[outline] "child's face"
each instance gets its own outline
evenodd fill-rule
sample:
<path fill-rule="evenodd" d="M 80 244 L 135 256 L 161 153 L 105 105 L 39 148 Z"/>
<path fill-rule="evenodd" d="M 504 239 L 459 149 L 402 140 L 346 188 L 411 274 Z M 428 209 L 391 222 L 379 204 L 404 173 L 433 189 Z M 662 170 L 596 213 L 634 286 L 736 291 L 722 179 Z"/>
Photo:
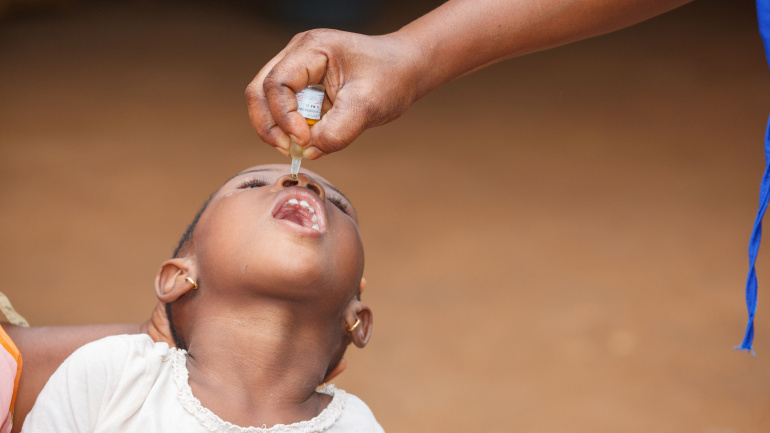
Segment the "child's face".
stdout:
<path fill-rule="evenodd" d="M 345 197 L 330 184 L 319 176 L 302 173 L 298 184 L 290 179 L 288 167 L 283 165 L 263 165 L 245 170 L 225 183 L 214 196 L 201 216 L 192 238 L 192 243 L 200 286 L 221 287 L 229 293 L 237 293 L 239 286 L 251 289 L 256 285 L 263 291 L 276 291 L 275 295 L 286 296 L 323 295 L 323 299 L 332 303 L 335 298 L 342 302 L 358 289 L 362 275 L 364 259 L 355 210 Z"/>

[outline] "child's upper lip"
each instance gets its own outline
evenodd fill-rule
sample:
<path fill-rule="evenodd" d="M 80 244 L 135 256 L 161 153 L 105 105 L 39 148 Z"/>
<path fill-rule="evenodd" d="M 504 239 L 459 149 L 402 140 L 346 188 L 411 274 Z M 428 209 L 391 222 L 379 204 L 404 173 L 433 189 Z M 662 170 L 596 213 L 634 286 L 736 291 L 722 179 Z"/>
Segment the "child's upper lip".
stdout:
<path fill-rule="evenodd" d="M 288 203 L 299 211 L 302 212 L 307 209 L 302 202 L 307 203 L 312 210 L 307 214 L 315 216 L 318 227 L 317 229 L 312 228 L 312 224 L 309 219 L 301 224 L 293 221 L 297 226 L 307 230 L 311 233 L 324 233 L 327 226 L 327 222 L 325 206 L 319 196 L 310 190 L 303 187 L 296 186 L 283 189 L 277 194 L 272 211 L 272 216 L 278 219 L 278 214 L 285 210 L 284 206 Z M 292 199 L 296 200 L 298 204 L 290 203 Z"/>

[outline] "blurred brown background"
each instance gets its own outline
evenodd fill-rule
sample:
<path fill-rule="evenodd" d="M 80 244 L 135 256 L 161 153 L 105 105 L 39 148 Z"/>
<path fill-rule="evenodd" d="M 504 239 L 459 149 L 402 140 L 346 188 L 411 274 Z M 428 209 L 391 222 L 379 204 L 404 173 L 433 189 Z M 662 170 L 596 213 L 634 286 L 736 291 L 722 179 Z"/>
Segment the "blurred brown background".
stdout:
<path fill-rule="evenodd" d="M 446 86 L 420 100 L 400 121 L 366 132 L 348 151 L 305 165 L 332 180 L 356 203 L 367 250 L 367 300 L 376 312 L 375 336 L 366 351 L 349 350 L 349 368 L 337 384 L 362 397 L 390 432 L 770 432 L 770 269 L 767 251 L 760 253 L 756 357 L 731 349 L 742 340 L 746 317 L 743 289 L 747 267 L 746 252 L 763 166 L 762 140 L 770 107 L 770 81 L 751 1 L 700 1 L 621 32 L 499 64 Z M 253 75 L 307 23 L 287 23 L 265 2 L 70 2 L 40 9 L 9 7 L 0 22 L 0 232 L 2 289 L 33 325 L 144 321 L 154 303 L 152 280 L 202 201 L 228 177 L 248 165 L 288 161 L 259 141 L 248 122 L 243 91 Z M 382 2 L 365 23 L 351 25 L 367 33 L 390 32 L 433 7 L 436 1 L 404 5 Z"/>

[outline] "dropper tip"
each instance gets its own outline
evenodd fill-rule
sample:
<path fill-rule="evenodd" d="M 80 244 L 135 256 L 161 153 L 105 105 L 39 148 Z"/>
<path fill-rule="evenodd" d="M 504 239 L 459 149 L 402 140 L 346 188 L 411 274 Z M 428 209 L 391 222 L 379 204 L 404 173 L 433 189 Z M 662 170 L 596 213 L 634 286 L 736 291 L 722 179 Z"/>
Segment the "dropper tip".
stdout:
<path fill-rule="evenodd" d="M 298 181 L 298 175 L 301 163 L 301 159 L 299 158 L 292 158 L 291 170 L 291 174 L 292 178 L 294 181 Z"/>

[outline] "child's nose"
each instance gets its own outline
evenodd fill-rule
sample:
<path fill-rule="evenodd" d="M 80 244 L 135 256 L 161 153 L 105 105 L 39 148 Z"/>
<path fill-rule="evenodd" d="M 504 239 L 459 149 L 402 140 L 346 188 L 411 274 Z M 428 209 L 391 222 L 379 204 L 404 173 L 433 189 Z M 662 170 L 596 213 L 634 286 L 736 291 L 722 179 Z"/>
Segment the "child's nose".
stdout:
<path fill-rule="evenodd" d="M 301 173 L 297 175 L 298 180 L 293 180 L 289 174 L 280 177 L 274 182 L 273 190 L 278 191 L 289 187 L 296 186 L 304 187 L 309 189 L 318 195 L 323 200 L 325 200 L 325 191 L 321 184 L 308 175 Z"/>

